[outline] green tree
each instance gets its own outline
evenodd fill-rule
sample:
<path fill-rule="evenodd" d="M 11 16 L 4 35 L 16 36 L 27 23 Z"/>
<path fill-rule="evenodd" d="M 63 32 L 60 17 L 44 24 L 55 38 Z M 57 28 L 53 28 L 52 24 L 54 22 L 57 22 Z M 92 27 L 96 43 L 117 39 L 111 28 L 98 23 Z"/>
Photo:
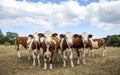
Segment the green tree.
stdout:
<path fill-rule="evenodd" d="M 7 42 L 8 42 L 13 45 L 15 40 L 16 36 L 18 36 L 18 34 L 13 32 L 7 32 L 6 35 Z"/>
<path fill-rule="evenodd" d="M 6 39 L 6 38 L 3 34 L 1 30 L 0 31 L 0 45 L 5 43 Z"/>
<path fill-rule="evenodd" d="M 120 37 L 117 35 L 111 35 L 113 36 L 109 36 L 107 40 L 107 45 L 110 46 L 120 46 Z"/>

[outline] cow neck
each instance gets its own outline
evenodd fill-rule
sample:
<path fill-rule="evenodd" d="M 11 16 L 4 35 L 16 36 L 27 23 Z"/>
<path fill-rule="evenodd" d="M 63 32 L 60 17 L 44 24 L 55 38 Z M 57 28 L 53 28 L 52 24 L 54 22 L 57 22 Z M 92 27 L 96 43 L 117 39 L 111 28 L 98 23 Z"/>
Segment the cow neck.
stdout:
<path fill-rule="evenodd" d="M 92 44 L 94 42 L 92 38 L 89 38 L 89 39 L 91 42 Z"/>

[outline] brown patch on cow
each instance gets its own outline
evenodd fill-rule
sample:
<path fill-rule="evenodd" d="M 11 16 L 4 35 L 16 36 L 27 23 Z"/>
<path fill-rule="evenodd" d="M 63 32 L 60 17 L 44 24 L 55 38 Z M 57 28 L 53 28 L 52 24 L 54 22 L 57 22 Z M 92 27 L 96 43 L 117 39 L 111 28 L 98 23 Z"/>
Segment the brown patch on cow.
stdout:
<path fill-rule="evenodd" d="M 19 50 L 19 46 L 20 44 L 25 48 L 27 48 L 27 39 L 29 38 L 25 37 L 21 37 L 17 36 L 16 39 L 17 50 Z"/>
<path fill-rule="evenodd" d="M 94 42 L 98 42 L 98 46 L 101 47 L 101 46 L 105 46 L 105 42 L 106 43 L 104 39 L 93 39 Z"/>

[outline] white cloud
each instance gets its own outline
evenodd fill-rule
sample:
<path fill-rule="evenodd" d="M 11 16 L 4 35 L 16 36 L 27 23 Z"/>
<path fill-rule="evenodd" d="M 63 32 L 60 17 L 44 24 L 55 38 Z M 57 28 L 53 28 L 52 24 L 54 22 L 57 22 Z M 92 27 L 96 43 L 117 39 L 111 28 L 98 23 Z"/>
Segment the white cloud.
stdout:
<path fill-rule="evenodd" d="M 120 10 L 119 9 L 120 5 L 120 1 L 110 1 L 108 2 L 107 0 L 106 2 L 98 3 L 92 3 L 89 5 L 87 7 L 88 15 L 87 13 L 86 19 L 89 23 L 93 25 L 104 29 L 119 28 L 120 26 Z"/>
<path fill-rule="evenodd" d="M 62 27 L 60 26 L 64 26 L 80 23 L 85 17 L 85 12 L 84 14 L 85 8 L 81 6 L 78 5 L 80 4 L 75 1 L 63 2 L 60 4 L 55 4 L 49 3 L 45 4 L 40 2 L 36 3 L 30 3 L 25 1 L 21 2 L 22 1 L 17 1 L 11 0 L 13 1 L 2 0 L 0 6 L 1 4 L 0 13 L 1 14 L 3 14 L 0 17 L 0 25 L 23 25 L 32 26 L 30 25 L 39 26 L 45 28 L 51 28 L 55 26 Z M 76 10 L 77 9 L 79 10 Z"/>
<path fill-rule="evenodd" d="M 35 3 L 24 1 L 6 0 L 1 0 L 0 5 L 0 26 L 12 26 L 10 25 L 18 26 L 22 26 L 20 25 L 31 27 L 39 27 L 48 28 L 60 27 L 72 25 L 81 25 L 79 24 L 83 21 L 89 22 L 92 25 L 102 28 L 107 29 L 113 28 L 117 27 L 116 28 L 120 27 L 120 11 L 119 9 L 120 5 L 120 1 L 112 1 L 104 0 L 106 1 L 101 0 L 100 3 L 92 3 L 86 6 L 81 6 L 77 1 L 73 1 L 61 2 L 60 4 L 50 3 L 45 3 L 47 4 L 40 2 Z"/>

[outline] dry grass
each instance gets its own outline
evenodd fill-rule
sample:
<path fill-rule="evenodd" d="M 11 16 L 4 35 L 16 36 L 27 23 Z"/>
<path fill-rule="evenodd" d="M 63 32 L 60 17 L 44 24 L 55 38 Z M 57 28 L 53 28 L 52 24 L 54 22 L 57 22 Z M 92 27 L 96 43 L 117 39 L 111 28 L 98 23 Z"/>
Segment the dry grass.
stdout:
<path fill-rule="evenodd" d="M 43 69 L 43 59 L 41 60 L 42 64 L 42 66 L 41 67 L 35 66 L 32 65 L 32 60 L 30 61 L 27 60 L 27 50 L 20 50 L 21 54 L 21 59 L 18 59 L 16 53 L 16 49 L 15 51 L 14 46 L 2 46 L 4 45 L 0 46 L 0 75 L 120 75 L 120 48 L 107 47 L 106 49 L 107 51 L 107 56 L 104 58 L 102 58 L 102 51 L 100 50 L 96 50 L 94 51 L 95 55 L 95 57 L 94 58 L 86 56 L 86 65 L 81 64 L 79 65 L 76 64 L 76 59 L 74 59 L 75 66 L 74 68 L 70 68 L 70 65 L 66 65 L 68 66 L 65 68 L 62 67 L 62 62 L 59 63 L 55 62 L 54 62 L 53 66 L 53 70 L 48 70 L 50 69 L 44 70 Z"/>

